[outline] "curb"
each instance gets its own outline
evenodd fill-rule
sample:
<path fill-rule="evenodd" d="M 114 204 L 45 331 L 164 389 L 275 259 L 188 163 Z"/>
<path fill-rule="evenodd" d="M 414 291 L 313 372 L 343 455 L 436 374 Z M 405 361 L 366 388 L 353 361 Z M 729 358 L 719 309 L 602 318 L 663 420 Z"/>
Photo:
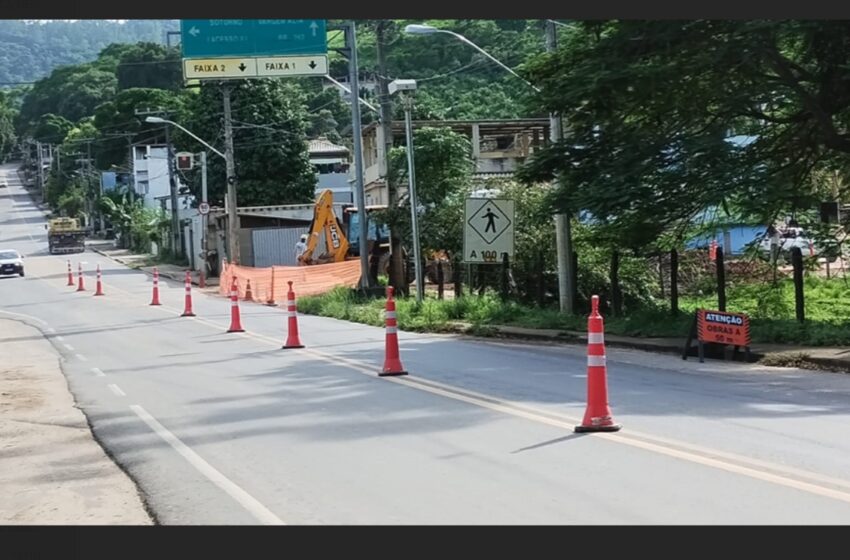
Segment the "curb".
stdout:
<path fill-rule="evenodd" d="M 160 271 L 159 276 L 181 283 L 185 281 L 185 271 L 178 275 L 178 274 L 166 271 Z M 88 247 L 94 252 L 124 266 L 130 266 L 125 263 L 117 259 L 94 247 Z M 135 269 L 151 276 L 153 273 L 140 267 Z M 198 286 L 198 282 L 193 277 L 191 285 Z M 204 289 L 214 287 L 209 284 L 207 284 Z"/>

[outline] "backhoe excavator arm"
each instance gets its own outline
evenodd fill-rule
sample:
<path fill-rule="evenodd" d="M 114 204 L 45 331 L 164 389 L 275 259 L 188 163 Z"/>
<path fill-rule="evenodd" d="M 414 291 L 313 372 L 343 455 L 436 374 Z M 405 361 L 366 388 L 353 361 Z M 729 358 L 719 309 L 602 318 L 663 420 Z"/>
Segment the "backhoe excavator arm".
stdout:
<path fill-rule="evenodd" d="M 343 231 L 342 226 L 333 211 L 333 192 L 328 189 L 322 192 L 315 205 L 313 221 L 312 221 L 305 252 L 298 259 L 304 264 L 321 264 L 331 262 L 340 262 L 345 260 L 349 249 L 349 243 Z M 319 243 L 322 232 L 324 234 L 326 251 L 314 259 L 313 255 Z"/>

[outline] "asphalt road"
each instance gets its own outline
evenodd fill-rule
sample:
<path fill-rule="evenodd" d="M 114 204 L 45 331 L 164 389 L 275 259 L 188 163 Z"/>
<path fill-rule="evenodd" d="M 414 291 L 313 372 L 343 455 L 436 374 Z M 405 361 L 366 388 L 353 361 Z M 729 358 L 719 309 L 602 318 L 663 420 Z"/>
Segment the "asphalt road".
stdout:
<path fill-rule="evenodd" d="M 624 430 L 611 434 L 573 434 L 586 406 L 585 347 L 479 341 L 449 336 L 400 333 L 401 359 L 411 376 L 378 378 L 383 359 L 384 330 L 315 316 L 298 317 L 304 350 L 280 349 L 287 333 L 285 309 L 245 303 L 241 307 L 246 334 L 229 333 L 229 300 L 194 290 L 194 318 L 183 318 L 183 285 L 161 280 L 161 307 L 150 306 L 151 278 L 92 252 L 70 256 L 75 271 L 81 261 L 86 272 L 86 292 L 66 286 L 66 257 L 48 255 L 43 216 L 22 187 L 12 165 L 0 167 L 11 186 L 0 193 L 0 248 L 17 248 L 25 254 L 26 278 L 0 278 L 0 314 L 36 325 L 62 355 L 70 387 L 99 441 L 136 481 L 161 524 L 849 524 L 850 513 L 850 375 L 689 360 L 634 351 L 607 349 L 611 409 Z M 95 265 L 102 267 L 106 297 L 93 297 Z"/>

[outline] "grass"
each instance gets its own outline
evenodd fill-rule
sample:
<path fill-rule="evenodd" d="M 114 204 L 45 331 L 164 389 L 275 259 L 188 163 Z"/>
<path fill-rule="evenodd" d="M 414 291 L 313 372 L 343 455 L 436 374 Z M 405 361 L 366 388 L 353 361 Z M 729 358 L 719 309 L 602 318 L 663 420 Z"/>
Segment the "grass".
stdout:
<path fill-rule="evenodd" d="M 850 286 L 841 279 L 826 280 L 812 277 L 805 280 L 806 324 L 796 322 L 793 284 L 789 279 L 775 287 L 762 284 L 748 284 L 729 287 L 727 291 L 727 311 L 748 313 L 751 319 L 751 335 L 753 343 L 770 343 L 815 346 L 850 346 Z M 545 309 L 504 301 L 492 294 L 443 300 L 426 298 L 420 306 L 411 298 L 396 300 L 398 324 L 402 330 L 425 332 L 449 332 L 458 330 L 454 322 L 470 323 L 475 334 L 495 334 L 492 327 L 501 325 L 545 329 L 581 331 L 586 330 L 586 316 L 566 316 L 554 309 Z M 605 316 L 606 333 L 638 337 L 667 337 L 684 338 L 688 333 L 694 310 L 701 308 L 716 309 L 716 296 L 693 296 L 680 299 L 681 314 L 674 318 L 665 306 L 638 309 L 622 317 Z M 322 296 L 310 296 L 299 299 L 299 312 L 330 317 L 377 326 L 384 326 L 385 300 L 365 298 L 348 289 L 339 288 Z"/>

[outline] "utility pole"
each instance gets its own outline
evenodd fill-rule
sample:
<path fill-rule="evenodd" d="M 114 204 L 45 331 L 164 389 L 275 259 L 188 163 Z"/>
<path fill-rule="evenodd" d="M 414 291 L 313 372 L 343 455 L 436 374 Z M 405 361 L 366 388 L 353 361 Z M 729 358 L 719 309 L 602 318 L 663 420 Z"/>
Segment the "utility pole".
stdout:
<path fill-rule="evenodd" d="M 413 127 L 412 122 L 413 96 L 411 92 L 403 98 L 405 112 L 406 130 L 406 144 L 408 164 L 409 201 L 411 208 L 411 223 L 416 282 L 416 302 L 421 305 L 424 295 L 424 284 L 422 270 L 422 262 L 420 252 L 418 217 L 418 201 L 415 188 L 415 177 Z"/>
<path fill-rule="evenodd" d="M 38 165 L 38 169 L 39 187 L 41 188 L 42 196 L 42 202 L 45 198 L 45 185 L 43 169 L 43 155 L 41 142 L 37 140 L 36 144 L 37 150 Z"/>
<path fill-rule="evenodd" d="M 173 169 L 173 158 L 172 148 L 170 140 L 170 126 L 165 126 L 165 136 L 167 156 L 167 166 L 169 179 L 171 211 L 172 240 L 173 252 L 175 256 L 183 255 L 182 237 L 179 223 L 177 195 L 177 189 Z"/>
<path fill-rule="evenodd" d="M 237 211 L 236 178 L 234 157 L 231 100 L 231 86 L 227 84 L 222 84 L 224 119 L 226 174 L 227 189 L 228 241 L 228 252 L 229 262 L 241 265 L 238 234 L 240 229 L 239 218 Z"/>
<path fill-rule="evenodd" d="M 208 203 L 207 170 L 207 150 L 200 152 L 201 174 L 201 203 Z M 207 240 L 208 214 L 202 214 L 202 230 L 201 245 L 203 256 L 204 267 L 203 272 L 205 276 L 207 273 L 207 250 L 208 252 Z"/>
<path fill-rule="evenodd" d="M 570 215 L 565 213 L 560 213 L 555 216 L 555 225 L 558 271 L 559 301 L 561 312 L 572 314 L 574 311 L 573 307 L 575 287 L 573 283 L 573 266 Z M 562 124 L 560 116 L 555 113 L 550 113 L 550 138 L 554 144 L 562 139 Z M 557 41 L 555 23 L 546 19 L 546 50 L 551 53 L 556 50 Z"/>
<path fill-rule="evenodd" d="M 91 233 L 94 233 L 94 202 L 93 198 L 94 194 L 91 182 L 92 176 L 91 153 L 91 139 L 86 142 L 87 147 L 85 168 L 87 191 L 86 201 L 88 213 L 87 227 L 91 226 Z"/>
<path fill-rule="evenodd" d="M 384 160 L 383 171 L 388 193 L 388 206 L 393 212 L 398 206 L 398 195 L 395 184 L 391 182 L 391 166 L 390 155 L 394 142 L 392 129 L 393 111 L 392 101 L 389 92 L 389 81 L 386 60 L 386 31 L 391 22 L 387 20 L 380 20 L 376 27 L 376 50 L 378 70 L 377 82 L 379 91 L 380 111 L 380 122 L 384 139 L 383 160 Z M 391 252 L 389 268 L 389 284 L 394 287 L 397 293 L 407 293 L 407 285 L 404 270 L 404 263 L 401 239 L 398 235 L 397 228 L 390 228 L 390 234 Z"/>
<path fill-rule="evenodd" d="M 349 61 L 351 96 L 352 128 L 355 155 L 355 193 L 360 215 L 359 248 L 361 267 L 361 275 L 360 284 L 362 289 L 366 290 L 371 287 L 368 262 L 367 234 L 368 230 L 368 215 L 365 204 L 362 146 L 361 116 L 360 111 L 358 66 L 355 22 L 351 20 L 344 25 L 347 51 L 349 56 Z"/>

